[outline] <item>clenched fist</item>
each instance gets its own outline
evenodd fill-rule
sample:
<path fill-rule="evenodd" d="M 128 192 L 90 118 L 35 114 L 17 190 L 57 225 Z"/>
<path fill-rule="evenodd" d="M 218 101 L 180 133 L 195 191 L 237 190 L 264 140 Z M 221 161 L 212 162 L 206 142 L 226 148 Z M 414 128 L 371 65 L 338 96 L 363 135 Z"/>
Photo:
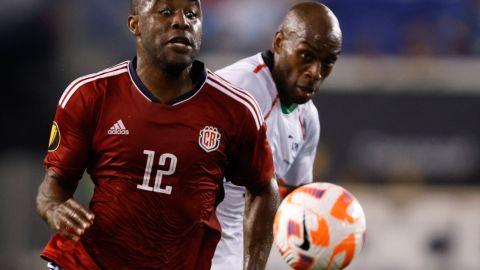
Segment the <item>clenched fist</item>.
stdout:
<path fill-rule="evenodd" d="M 47 212 L 47 221 L 51 227 L 55 229 L 66 238 L 76 241 L 78 241 L 80 236 L 93 224 L 94 214 L 85 208 L 73 199 L 70 198 L 66 201 L 60 204 Z"/>

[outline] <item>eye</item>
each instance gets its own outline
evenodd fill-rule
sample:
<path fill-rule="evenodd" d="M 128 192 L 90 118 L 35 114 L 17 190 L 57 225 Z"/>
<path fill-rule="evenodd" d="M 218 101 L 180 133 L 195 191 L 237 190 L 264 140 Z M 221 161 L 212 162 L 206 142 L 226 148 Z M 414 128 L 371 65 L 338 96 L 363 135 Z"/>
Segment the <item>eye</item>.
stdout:
<path fill-rule="evenodd" d="M 323 66 L 324 65 L 330 66 L 334 65 L 337 59 L 335 58 L 329 58 L 322 61 Z"/>
<path fill-rule="evenodd" d="M 185 13 L 185 16 L 189 19 L 191 20 L 197 18 L 197 14 L 196 13 L 192 11 L 189 11 Z"/>
<path fill-rule="evenodd" d="M 300 56 L 303 60 L 305 62 L 310 62 L 314 60 L 314 55 L 310 53 L 306 52 L 304 52 L 300 54 Z"/>
<path fill-rule="evenodd" d="M 167 8 L 164 9 L 159 11 L 159 15 L 160 14 L 164 16 L 169 16 L 173 14 L 171 13 L 173 13 L 171 9 Z"/>

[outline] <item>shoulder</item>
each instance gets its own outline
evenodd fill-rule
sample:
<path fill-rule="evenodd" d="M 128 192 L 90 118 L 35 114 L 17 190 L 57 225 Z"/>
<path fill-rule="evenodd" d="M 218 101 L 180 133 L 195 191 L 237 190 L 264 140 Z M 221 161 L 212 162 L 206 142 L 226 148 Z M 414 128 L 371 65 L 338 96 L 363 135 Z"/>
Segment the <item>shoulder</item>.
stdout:
<path fill-rule="evenodd" d="M 218 93 L 217 97 L 221 98 L 224 105 L 228 106 L 231 110 L 234 110 L 238 112 L 242 111 L 247 114 L 249 118 L 253 119 L 258 130 L 263 123 L 264 120 L 261 111 L 257 102 L 253 96 L 249 92 L 238 86 L 231 83 L 224 78 L 214 73 L 209 70 L 208 73 L 206 83 L 212 89 Z"/>
<path fill-rule="evenodd" d="M 115 80 L 117 76 L 128 73 L 129 60 L 102 70 L 98 72 L 86 75 L 78 78 L 70 83 L 66 88 L 60 98 L 58 105 L 64 108 L 69 104 L 74 96 L 80 95 L 88 97 L 89 96 L 95 96 L 98 92 L 98 86 L 100 82 L 105 81 L 111 80 Z"/>
<path fill-rule="evenodd" d="M 258 54 L 242 59 L 230 65 L 216 71 L 215 73 L 223 77 L 232 83 L 246 89 L 247 90 L 251 90 L 246 86 L 256 86 L 265 85 L 262 81 L 270 80 L 271 78 L 270 72 L 262 58 L 260 52 Z"/>
<path fill-rule="evenodd" d="M 249 92 L 258 102 L 263 112 L 265 112 L 270 106 L 277 94 L 276 87 L 271 76 L 270 71 L 259 53 L 259 54 L 254 55 L 240 60 L 215 72 L 217 74 L 233 84 L 242 88 Z"/>
<path fill-rule="evenodd" d="M 262 65 L 263 62 L 261 58 L 260 54 L 255 54 L 255 55 L 241 59 L 234 63 L 225 67 L 214 72 L 224 77 L 229 79 L 229 81 L 234 81 L 247 75 L 254 75 L 256 70 L 257 66 Z"/>

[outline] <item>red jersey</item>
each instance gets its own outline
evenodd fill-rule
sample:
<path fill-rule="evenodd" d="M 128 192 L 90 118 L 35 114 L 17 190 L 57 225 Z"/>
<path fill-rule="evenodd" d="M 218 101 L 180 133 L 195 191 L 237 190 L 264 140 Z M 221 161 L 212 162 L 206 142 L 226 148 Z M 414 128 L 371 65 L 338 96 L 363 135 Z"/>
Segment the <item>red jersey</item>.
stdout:
<path fill-rule="evenodd" d="M 211 259 L 220 236 L 220 226 L 215 213 L 215 207 L 223 198 L 222 180 L 224 176 L 237 185 L 242 185 L 254 191 L 266 187 L 273 175 L 273 165 L 262 116 L 254 99 L 246 91 L 226 85 L 218 76 L 207 70 L 201 62 L 194 62 L 192 72 L 200 83 L 191 91 L 167 103 L 160 103 L 142 83 L 136 73 L 133 59 L 97 73 L 79 78 L 68 86 L 59 101 L 50 140 L 49 151 L 44 160 L 46 167 L 77 182 L 86 167 L 95 184 L 95 190 L 89 208 L 95 215 L 94 223 L 86 232 L 78 243 L 67 240 L 57 234 L 46 247 L 41 255 L 66 269 L 210 269 Z"/>

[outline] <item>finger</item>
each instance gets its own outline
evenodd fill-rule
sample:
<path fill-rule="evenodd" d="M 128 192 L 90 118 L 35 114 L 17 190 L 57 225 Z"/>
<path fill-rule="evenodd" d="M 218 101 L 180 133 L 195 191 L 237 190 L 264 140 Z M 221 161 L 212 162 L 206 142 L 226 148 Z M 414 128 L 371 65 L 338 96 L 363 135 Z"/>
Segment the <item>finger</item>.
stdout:
<path fill-rule="evenodd" d="M 66 203 L 67 205 L 76 210 L 76 213 L 81 217 L 86 219 L 90 221 L 93 221 L 94 218 L 94 214 L 90 211 L 85 208 L 73 199 L 69 199 Z"/>
<path fill-rule="evenodd" d="M 63 230 L 59 231 L 60 234 L 66 238 L 77 242 L 78 240 L 79 242 L 80 237 L 74 233 L 70 232 L 72 231 L 66 230 Z"/>
<path fill-rule="evenodd" d="M 93 221 L 94 220 L 89 217 L 90 216 L 86 210 L 80 204 L 75 201 L 71 199 L 69 199 L 69 200 L 65 202 L 63 206 L 64 206 L 66 212 L 66 216 L 83 229 L 83 230 L 86 229 L 92 225 Z"/>
<path fill-rule="evenodd" d="M 76 233 L 74 227 L 73 229 L 73 224 L 72 224 L 67 221 L 64 221 L 66 222 L 62 225 L 60 231 L 59 229 L 59 233 L 65 237 L 74 241 L 78 241 L 80 239 L 80 235 Z"/>
<path fill-rule="evenodd" d="M 74 233 L 79 236 L 83 234 L 85 231 L 85 229 L 89 227 L 89 225 L 78 218 L 78 216 L 71 209 L 67 209 L 59 213 L 60 225 L 61 223 L 60 228 L 70 233 Z"/>

